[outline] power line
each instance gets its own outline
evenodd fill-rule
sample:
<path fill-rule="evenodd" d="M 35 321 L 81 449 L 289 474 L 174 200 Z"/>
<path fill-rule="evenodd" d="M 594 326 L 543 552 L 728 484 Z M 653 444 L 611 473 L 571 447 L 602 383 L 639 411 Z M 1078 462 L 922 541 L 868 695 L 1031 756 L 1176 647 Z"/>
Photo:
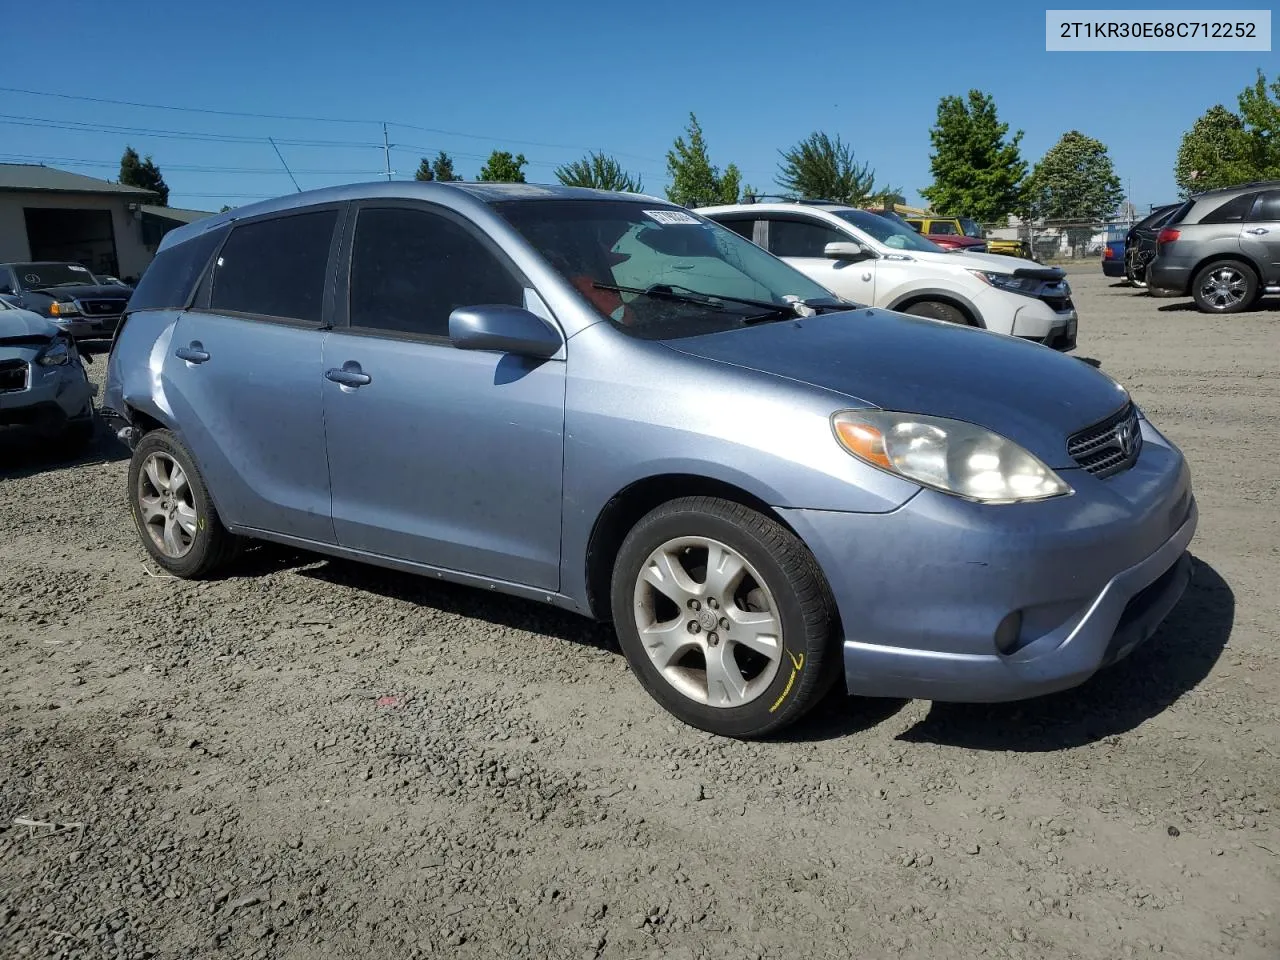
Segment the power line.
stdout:
<path fill-rule="evenodd" d="M 0 92 L 55 98 L 74 101 L 149 109 L 232 117 L 324 123 L 357 124 L 383 123 L 395 127 L 440 135 L 507 143 L 520 146 L 538 146 L 553 149 L 586 150 L 600 149 L 576 144 L 564 144 L 499 137 L 410 124 L 398 121 L 263 113 L 159 104 L 5 87 L 0 87 Z M 659 162 L 652 158 L 626 153 L 616 153 L 617 156 L 652 163 Z"/>
<path fill-rule="evenodd" d="M 92 160 L 53 156 L 0 153 L 0 163 L 11 162 L 111 168 L 118 166 L 120 160 Z M 162 167 L 166 171 L 205 173 L 263 175 L 285 175 L 285 171 L 278 168 L 243 167 L 182 164 L 165 162 Z M 297 169 L 293 171 L 297 175 L 333 176 L 376 176 L 383 171 L 372 169 Z"/>
<path fill-rule="evenodd" d="M 116 135 L 138 135 L 174 139 L 184 139 L 211 142 L 269 144 L 269 138 L 262 136 L 253 136 L 229 134 L 210 134 L 191 131 L 179 131 L 118 125 L 107 125 L 76 121 L 52 121 L 36 117 L 0 114 L 0 124 L 89 132 L 108 133 Z M 277 143 L 302 147 L 341 147 L 382 148 L 381 144 L 362 141 L 279 139 Z"/>

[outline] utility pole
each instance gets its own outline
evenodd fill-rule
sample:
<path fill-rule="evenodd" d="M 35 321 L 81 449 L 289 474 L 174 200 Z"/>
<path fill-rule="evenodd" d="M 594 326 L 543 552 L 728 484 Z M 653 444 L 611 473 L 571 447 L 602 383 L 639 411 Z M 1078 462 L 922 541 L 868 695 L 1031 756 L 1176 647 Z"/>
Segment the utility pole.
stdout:
<path fill-rule="evenodd" d="M 389 142 L 388 137 L 387 124 L 383 121 L 382 126 L 384 137 L 384 159 L 386 180 L 390 181 L 392 177 L 389 155 Z"/>

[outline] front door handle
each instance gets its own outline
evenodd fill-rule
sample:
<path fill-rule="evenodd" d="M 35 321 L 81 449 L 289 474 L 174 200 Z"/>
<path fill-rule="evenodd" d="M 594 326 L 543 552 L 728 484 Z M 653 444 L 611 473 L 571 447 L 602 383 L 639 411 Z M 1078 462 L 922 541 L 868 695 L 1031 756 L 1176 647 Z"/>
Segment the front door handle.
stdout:
<path fill-rule="evenodd" d="M 1253 228 L 1246 231 L 1247 232 L 1254 235 L 1261 235 L 1266 234 L 1270 231 L 1266 228 L 1257 227 L 1259 228 Z"/>
<path fill-rule="evenodd" d="M 325 373 L 325 378 L 345 388 L 355 388 L 370 384 L 372 379 L 369 375 L 364 373 L 358 363 L 354 361 L 348 361 L 340 368 L 330 368 Z"/>
<path fill-rule="evenodd" d="M 210 359 L 210 354 L 204 350 L 203 345 L 198 341 L 192 341 L 187 347 L 180 347 L 175 350 L 175 356 L 180 359 L 192 364 L 200 364 L 206 362 Z"/>

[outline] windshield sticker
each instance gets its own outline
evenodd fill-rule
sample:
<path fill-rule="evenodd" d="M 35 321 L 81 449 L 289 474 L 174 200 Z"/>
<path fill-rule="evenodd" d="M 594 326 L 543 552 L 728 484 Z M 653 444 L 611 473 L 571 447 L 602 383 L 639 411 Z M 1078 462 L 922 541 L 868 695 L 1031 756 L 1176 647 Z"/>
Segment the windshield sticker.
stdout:
<path fill-rule="evenodd" d="M 644 210 L 645 215 L 657 222 L 663 224 L 692 224 L 697 225 L 701 222 L 697 218 L 686 212 L 678 210 Z"/>
<path fill-rule="evenodd" d="M 88 273 L 89 271 L 85 267 L 78 265 L 68 264 L 68 269 L 79 272 Z"/>

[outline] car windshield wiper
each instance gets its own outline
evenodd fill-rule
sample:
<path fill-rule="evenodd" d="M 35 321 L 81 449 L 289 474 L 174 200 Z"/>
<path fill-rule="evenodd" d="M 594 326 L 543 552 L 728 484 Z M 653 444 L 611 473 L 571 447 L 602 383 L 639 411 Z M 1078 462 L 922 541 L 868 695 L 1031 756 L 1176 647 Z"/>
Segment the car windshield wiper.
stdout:
<path fill-rule="evenodd" d="M 764 316 L 786 315 L 791 316 L 804 316 L 799 307 L 808 307 L 816 311 L 850 309 L 844 305 L 814 301 L 791 301 L 782 303 L 717 294 L 708 294 L 678 285 L 659 283 L 643 288 L 593 282 L 594 288 L 603 289 L 706 305 L 714 305 L 718 302 L 729 302 L 760 308 L 770 312 Z M 764 317 L 750 317 L 743 322 L 753 322 L 764 319 Z"/>

